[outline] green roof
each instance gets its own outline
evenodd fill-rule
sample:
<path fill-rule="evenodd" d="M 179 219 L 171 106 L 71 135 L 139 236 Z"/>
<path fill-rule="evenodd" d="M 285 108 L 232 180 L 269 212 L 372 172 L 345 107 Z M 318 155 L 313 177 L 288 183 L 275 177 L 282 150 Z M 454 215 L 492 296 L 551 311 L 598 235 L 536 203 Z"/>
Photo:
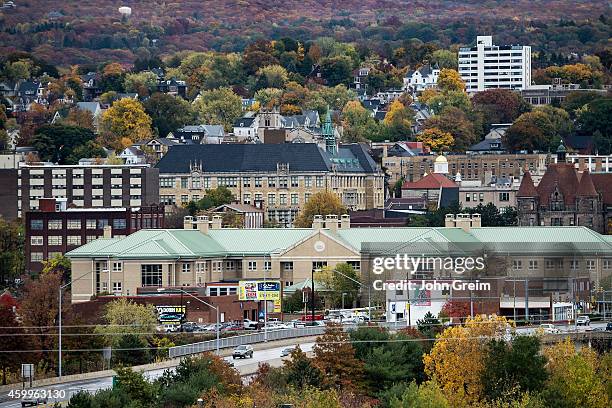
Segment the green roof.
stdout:
<path fill-rule="evenodd" d="M 483 244 L 489 249 L 513 253 L 521 251 L 533 252 L 551 250 L 562 253 L 567 251 L 612 252 L 612 238 L 601 235 L 585 227 L 495 227 L 473 228 L 468 232 L 458 228 L 406 228 L 355 228 L 332 231 L 326 228 L 320 231 L 357 252 L 363 252 L 363 243 L 379 244 L 382 249 L 388 252 L 402 253 L 410 251 L 411 245 L 421 251 L 419 244 L 423 244 L 429 253 L 439 253 L 465 247 L 459 244 Z M 259 255 L 284 252 L 317 232 L 311 228 L 271 228 L 267 229 L 213 229 L 206 235 L 197 230 L 170 229 L 154 230 L 141 230 L 123 238 L 99 239 L 66 253 L 72 258 L 111 257 L 119 259 L 195 259 L 201 257 Z"/>

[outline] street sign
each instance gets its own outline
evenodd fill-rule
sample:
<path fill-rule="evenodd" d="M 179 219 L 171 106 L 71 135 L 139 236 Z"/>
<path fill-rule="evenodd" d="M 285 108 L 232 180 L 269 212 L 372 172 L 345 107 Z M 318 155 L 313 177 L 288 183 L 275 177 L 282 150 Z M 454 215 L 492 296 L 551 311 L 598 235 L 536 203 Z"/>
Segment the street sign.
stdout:
<path fill-rule="evenodd" d="M 22 364 L 21 368 L 22 378 L 27 379 L 32 379 L 34 375 L 34 371 L 33 364 Z"/>

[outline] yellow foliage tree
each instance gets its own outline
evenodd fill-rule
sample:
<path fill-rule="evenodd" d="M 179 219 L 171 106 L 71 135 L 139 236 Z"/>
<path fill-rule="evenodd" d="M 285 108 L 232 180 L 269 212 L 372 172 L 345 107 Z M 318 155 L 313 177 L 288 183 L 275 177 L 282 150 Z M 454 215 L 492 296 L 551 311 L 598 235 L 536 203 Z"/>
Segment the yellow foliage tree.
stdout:
<path fill-rule="evenodd" d="M 418 101 L 422 103 L 427 104 L 430 99 L 438 95 L 440 93 L 436 89 L 430 88 L 423 90 L 419 97 L 418 96 Z"/>
<path fill-rule="evenodd" d="M 117 101 L 107 110 L 103 113 L 101 124 L 101 141 L 108 146 L 118 149 L 126 144 L 121 141 L 126 138 L 133 142 L 142 140 L 151 137 L 151 128 L 152 120 L 145 112 L 141 103 L 131 98 L 125 98 Z"/>
<path fill-rule="evenodd" d="M 421 142 L 425 145 L 429 147 L 431 151 L 438 152 L 447 150 L 454 144 L 454 140 L 453 136 L 449 133 L 443 131 L 435 127 L 431 127 L 433 128 L 425 129 L 424 131 L 417 135 L 416 139 Z"/>
<path fill-rule="evenodd" d="M 438 88 L 444 91 L 462 91 L 465 89 L 465 85 L 459 74 L 456 70 L 446 68 L 441 70 L 438 79 L 437 84 Z"/>
<path fill-rule="evenodd" d="M 295 223 L 296 227 L 307 228 L 311 227 L 314 215 L 323 215 L 334 214 L 338 215 L 346 213 L 347 209 L 342 204 L 340 200 L 336 194 L 328 191 L 323 191 L 315 193 L 311 196 Z"/>
<path fill-rule="evenodd" d="M 396 100 L 391 103 L 388 111 L 383 120 L 383 123 L 388 126 L 392 126 L 396 125 L 400 123 L 405 126 L 410 127 L 411 123 L 412 123 L 411 118 L 404 104 L 400 100 Z"/>
<path fill-rule="evenodd" d="M 560 400 L 564 402 L 566 406 L 571 406 L 587 408 L 602 408 L 610 406 L 610 400 L 606 388 L 605 373 L 601 373 L 599 357 L 592 349 L 584 347 L 577 353 L 575 346 L 570 340 L 566 340 L 544 349 L 544 354 L 548 360 L 547 366 L 550 376 L 546 392 L 550 395 L 549 399 Z"/>
<path fill-rule="evenodd" d="M 477 316 L 467 320 L 464 326 L 448 327 L 438 338 L 429 354 L 424 355 L 425 373 L 441 387 L 443 392 L 453 407 L 467 407 L 478 403 L 483 397 L 483 387 L 481 381 L 486 353 L 485 343 L 494 338 L 499 338 L 505 334 L 510 325 L 506 318 L 497 316 L 487 317 Z"/>

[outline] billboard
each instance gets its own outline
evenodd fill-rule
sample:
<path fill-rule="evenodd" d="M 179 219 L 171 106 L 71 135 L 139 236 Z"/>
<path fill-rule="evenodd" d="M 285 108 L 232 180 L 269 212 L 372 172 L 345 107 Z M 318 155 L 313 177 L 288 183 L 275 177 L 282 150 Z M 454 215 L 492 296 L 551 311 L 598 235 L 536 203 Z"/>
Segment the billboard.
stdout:
<path fill-rule="evenodd" d="M 265 300 L 272 301 L 281 299 L 281 283 L 277 280 L 266 280 L 265 282 L 262 280 L 248 280 L 239 282 L 239 300 L 244 301 L 258 301 Z"/>
<path fill-rule="evenodd" d="M 281 313 L 281 282 L 277 280 L 248 280 L 248 281 L 239 281 L 239 300 L 244 301 L 259 301 L 266 300 L 274 302 L 273 313 Z"/>
<path fill-rule="evenodd" d="M 156 306 L 157 311 L 158 315 L 158 321 L 163 324 L 165 323 L 168 324 L 180 323 L 184 319 L 185 315 L 185 306 L 175 305 L 177 306 Z"/>

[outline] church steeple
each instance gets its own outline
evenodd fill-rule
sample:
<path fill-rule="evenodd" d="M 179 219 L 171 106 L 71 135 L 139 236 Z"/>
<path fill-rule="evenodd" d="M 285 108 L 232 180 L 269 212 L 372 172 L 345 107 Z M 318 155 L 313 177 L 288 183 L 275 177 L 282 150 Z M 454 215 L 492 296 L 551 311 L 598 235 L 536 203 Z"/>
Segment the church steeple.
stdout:
<path fill-rule="evenodd" d="M 331 118 L 331 112 L 328 106 L 327 112 L 322 126 L 321 132 L 325 142 L 326 151 L 332 155 L 337 155 L 337 146 L 336 141 L 335 134 Z"/>

